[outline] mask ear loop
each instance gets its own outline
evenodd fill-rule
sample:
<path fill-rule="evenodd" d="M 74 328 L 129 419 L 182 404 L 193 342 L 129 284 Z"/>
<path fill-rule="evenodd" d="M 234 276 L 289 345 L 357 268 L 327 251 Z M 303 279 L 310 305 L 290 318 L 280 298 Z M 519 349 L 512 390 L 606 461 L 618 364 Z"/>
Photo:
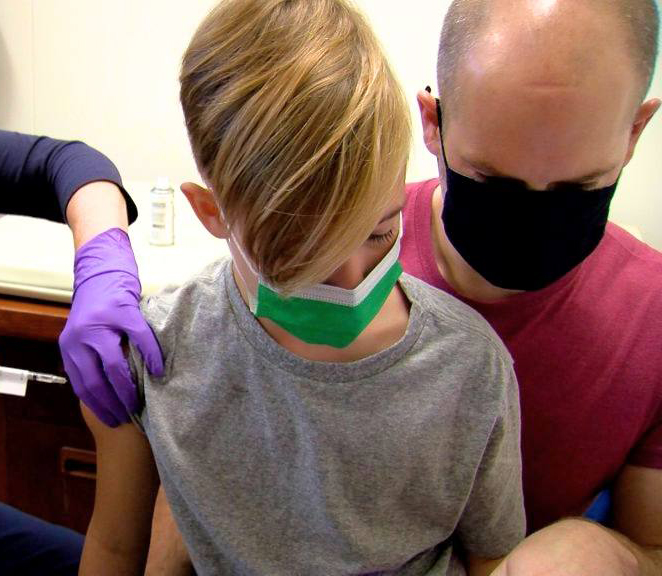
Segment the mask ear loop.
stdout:
<path fill-rule="evenodd" d="M 257 306 L 257 292 L 259 285 L 259 275 L 252 262 L 246 255 L 243 249 L 228 225 L 226 216 L 222 208 L 219 207 L 221 214 L 229 232 L 229 237 L 227 241 L 233 261 L 234 267 L 241 281 L 249 299 L 249 307 L 253 313 Z M 246 266 L 252 274 L 257 277 L 257 287 L 252 290 L 246 277 L 242 271 L 242 266 Z"/>
<path fill-rule="evenodd" d="M 443 130 L 442 115 L 440 101 L 438 98 L 435 98 L 437 116 L 441 147 L 442 155 L 446 167 L 448 170 L 449 165 L 447 160 L 443 138 Z M 425 90 L 431 94 L 431 90 L 430 86 L 426 86 Z"/>

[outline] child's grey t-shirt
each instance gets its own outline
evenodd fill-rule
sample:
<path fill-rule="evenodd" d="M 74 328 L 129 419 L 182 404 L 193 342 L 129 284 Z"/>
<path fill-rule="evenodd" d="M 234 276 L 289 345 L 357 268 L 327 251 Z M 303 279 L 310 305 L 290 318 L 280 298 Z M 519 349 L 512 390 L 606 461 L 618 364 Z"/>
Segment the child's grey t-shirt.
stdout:
<path fill-rule="evenodd" d="M 198 574 L 255 576 L 410 575 L 442 575 L 460 572 L 451 550 L 458 543 L 471 554 L 489 558 L 506 554 L 523 538 L 525 525 L 522 499 L 518 389 L 509 355 L 487 323 L 466 305 L 404 273 L 399 283 L 412 304 L 407 332 L 398 343 L 375 355 L 352 363 L 326 363 L 304 360 L 281 347 L 263 330 L 238 293 L 230 260 L 221 260 L 174 292 L 160 294 L 143 302 L 143 310 L 163 349 L 166 369 L 164 378 L 151 378 L 134 349 L 130 355 L 146 403 L 140 418 L 150 443 L 168 500 Z"/>

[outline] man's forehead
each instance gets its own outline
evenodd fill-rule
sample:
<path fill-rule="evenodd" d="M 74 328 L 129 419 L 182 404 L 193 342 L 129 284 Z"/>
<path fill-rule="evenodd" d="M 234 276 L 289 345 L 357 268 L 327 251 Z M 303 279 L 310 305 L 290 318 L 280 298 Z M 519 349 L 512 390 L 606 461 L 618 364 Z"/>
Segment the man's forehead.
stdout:
<path fill-rule="evenodd" d="M 515 76 L 529 82 L 554 85 L 575 85 L 618 72 L 636 79 L 636 74 L 623 34 L 612 37 L 599 28 L 594 21 L 590 27 L 579 27 L 575 25 L 553 26 L 537 29 L 530 26 L 514 27 L 512 22 L 497 22 L 487 27 L 461 61 L 458 69 L 459 75 L 468 72 L 478 76 L 492 74 Z"/>
<path fill-rule="evenodd" d="M 625 128 L 632 120 L 639 103 L 639 88 L 636 81 L 636 74 L 623 51 L 615 50 L 607 53 L 608 59 L 592 56 L 577 56 L 569 65 L 539 45 L 523 51 L 512 45 L 491 52 L 478 44 L 469 54 L 457 71 L 453 96 L 445 101 L 446 127 L 449 120 L 460 119 L 471 128 L 473 123 L 486 130 L 498 130 L 500 137 L 504 132 L 528 129 L 533 124 L 542 132 L 559 127 L 569 135 L 578 130 L 594 132 Z"/>
<path fill-rule="evenodd" d="M 629 134 L 632 120 L 627 98 L 619 98 L 607 92 L 597 94 L 579 88 L 529 85 L 511 89 L 495 86 L 486 91 L 474 90 L 444 111 L 444 136 L 451 163 L 457 166 L 459 161 L 488 176 L 513 178 L 531 182 L 557 183 L 584 180 L 603 175 L 617 166 Z"/>

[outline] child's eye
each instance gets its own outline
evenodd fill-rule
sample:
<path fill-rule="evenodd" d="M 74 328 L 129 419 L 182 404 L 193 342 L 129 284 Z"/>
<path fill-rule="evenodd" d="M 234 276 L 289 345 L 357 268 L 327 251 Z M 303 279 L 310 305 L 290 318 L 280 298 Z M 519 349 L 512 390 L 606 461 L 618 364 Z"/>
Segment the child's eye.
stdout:
<path fill-rule="evenodd" d="M 395 231 L 392 229 L 387 232 L 383 234 L 373 234 L 369 236 L 368 241 L 377 244 L 387 242 L 393 239 Z"/>

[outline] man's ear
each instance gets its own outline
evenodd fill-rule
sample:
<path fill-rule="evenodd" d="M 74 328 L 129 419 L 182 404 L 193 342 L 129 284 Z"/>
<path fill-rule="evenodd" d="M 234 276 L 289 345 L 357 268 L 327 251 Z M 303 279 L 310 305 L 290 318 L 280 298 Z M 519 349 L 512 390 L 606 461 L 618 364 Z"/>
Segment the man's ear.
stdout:
<path fill-rule="evenodd" d="M 229 238 L 229 232 L 227 227 L 220 212 L 213 193 L 209 190 L 194 183 L 186 182 L 180 185 L 181 190 L 187 198 L 198 219 L 213 236 L 224 239 Z"/>
<path fill-rule="evenodd" d="M 426 91 L 419 91 L 417 95 L 417 100 L 420 112 L 425 146 L 433 155 L 439 158 L 441 154 L 440 138 L 436 105 L 436 101 L 434 97 Z"/>
<path fill-rule="evenodd" d="M 626 158 L 625 165 L 629 163 L 633 156 L 636 146 L 643 131 L 660 107 L 662 103 L 659 99 L 651 99 L 642 104 L 637 111 L 630 135 L 628 150 Z"/>

